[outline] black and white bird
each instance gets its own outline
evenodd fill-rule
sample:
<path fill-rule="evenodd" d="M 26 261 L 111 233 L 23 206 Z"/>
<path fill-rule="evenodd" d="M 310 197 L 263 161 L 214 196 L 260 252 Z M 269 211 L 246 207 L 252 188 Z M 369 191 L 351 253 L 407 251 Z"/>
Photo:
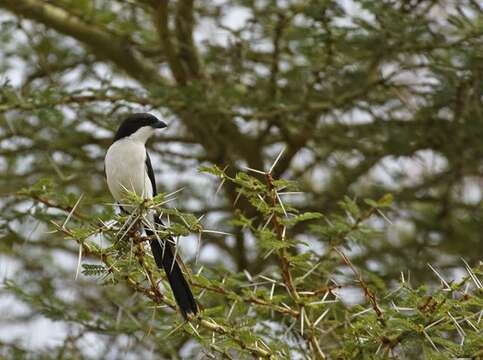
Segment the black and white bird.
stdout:
<path fill-rule="evenodd" d="M 120 204 L 125 204 L 127 191 L 133 192 L 144 198 L 151 198 L 157 195 L 156 182 L 150 158 L 146 148 L 146 142 L 154 134 L 157 129 L 164 129 L 167 125 L 149 113 L 136 113 L 127 117 L 121 124 L 114 137 L 112 144 L 109 148 L 105 157 L 105 168 L 108 187 L 115 200 Z M 163 224 L 157 215 L 153 215 L 154 223 L 151 228 L 145 227 L 146 234 L 151 237 L 150 244 L 152 253 L 157 266 L 164 269 L 175 298 L 182 314 L 186 318 L 188 314 L 194 315 L 199 311 L 192 292 L 174 255 L 173 250 L 173 244 L 169 241 L 160 242 L 154 235 L 152 229 Z M 121 207 L 123 211 L 129 212 L 129 208 Z"/>

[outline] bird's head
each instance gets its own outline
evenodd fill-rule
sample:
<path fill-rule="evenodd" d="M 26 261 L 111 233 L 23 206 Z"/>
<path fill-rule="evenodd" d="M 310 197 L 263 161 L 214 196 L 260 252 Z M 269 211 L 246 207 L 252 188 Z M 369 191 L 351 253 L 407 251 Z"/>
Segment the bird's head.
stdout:
<path fill-rule="evenodd" d="M 133 140 L 145 143 L 154 133 L 156 129 L 161 129 L 167 127 L 167 124 L 160 120 L 156 117 L 148 113 L 134 113 L 125 118 L 121 124 L 114 137 L 114 141 L 124 138 L 128 137 Z"/>

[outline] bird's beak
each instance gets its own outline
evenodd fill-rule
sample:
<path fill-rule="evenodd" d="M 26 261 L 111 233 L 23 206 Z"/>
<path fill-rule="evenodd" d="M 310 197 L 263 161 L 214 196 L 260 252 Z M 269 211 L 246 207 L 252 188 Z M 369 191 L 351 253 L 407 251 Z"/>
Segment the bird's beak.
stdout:
<path fill-rule="evenodd" d="M 152 127 L 162 129 L 162 128 L 166 128 L 168 125 L 162 121 L 158 120 L 158 122 L 152 125 Z"/>

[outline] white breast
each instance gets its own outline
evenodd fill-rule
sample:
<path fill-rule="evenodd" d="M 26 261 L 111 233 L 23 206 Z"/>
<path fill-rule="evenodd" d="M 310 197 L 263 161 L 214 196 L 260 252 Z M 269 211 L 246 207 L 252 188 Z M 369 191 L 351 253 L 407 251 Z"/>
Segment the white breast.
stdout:
<path fill-rule="evenodd" d="M 105 159 L 105 167 L 108 187 L 115 200 L 122 203 L 127 190 L 134 192 L 139 196 L 146 198 L 150 198 L 153 196 L 151 183 L 147 174 L 145 161 L 146 159 L 146 150 L 143 142 L 133 141 L 131 138 L 126 138 L 117 141 L 111 145 L 107 152 Z"/>

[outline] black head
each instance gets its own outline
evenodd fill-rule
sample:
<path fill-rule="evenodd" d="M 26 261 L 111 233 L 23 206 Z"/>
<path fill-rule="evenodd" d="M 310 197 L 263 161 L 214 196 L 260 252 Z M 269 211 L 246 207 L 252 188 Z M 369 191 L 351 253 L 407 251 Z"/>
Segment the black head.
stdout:
<path fill-rule="evenodd" d="M 114 141 L 127 137 L 135 133 L 140 129 L 144 127 L 150 127 L 154 129 L 158 129 L 165 128 L 167 125 L 156 117 L 148 113 L 135 113 L 128 116 L 121 124 L 114 137 Z"/>

